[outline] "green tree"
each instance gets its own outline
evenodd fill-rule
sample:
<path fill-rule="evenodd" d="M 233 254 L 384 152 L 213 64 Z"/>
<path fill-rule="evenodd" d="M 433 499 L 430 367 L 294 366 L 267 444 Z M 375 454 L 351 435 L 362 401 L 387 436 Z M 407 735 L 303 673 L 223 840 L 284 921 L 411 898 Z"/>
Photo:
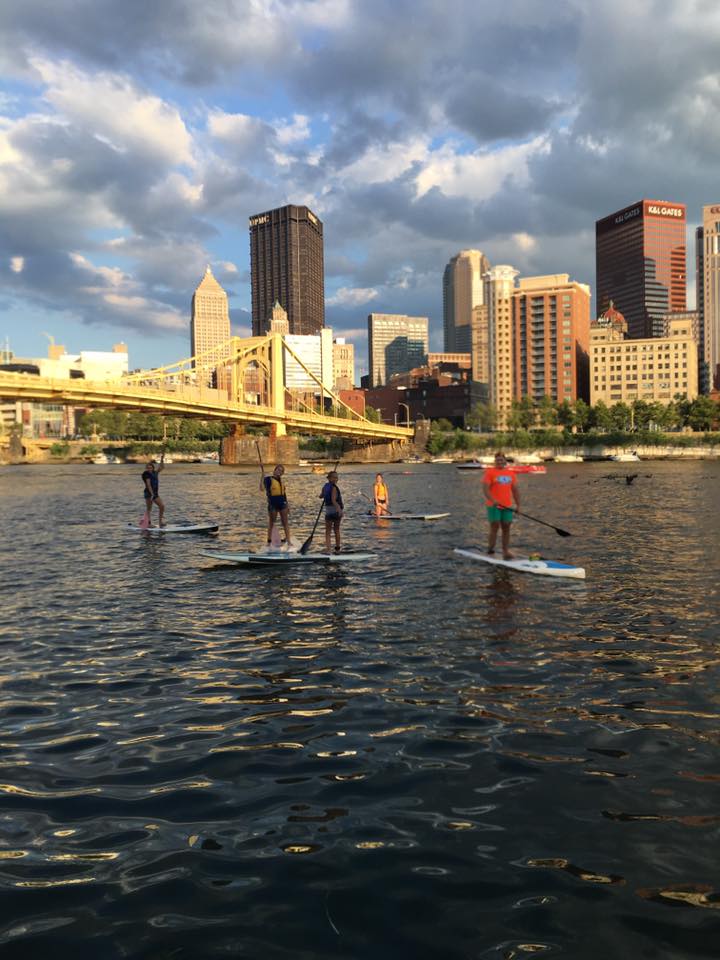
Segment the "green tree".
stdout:
<path fill-rule="evenodd" d="M 562 402 L 556 405 L 556 422 L 560 424 L 563 428 L 568 429 L 575 425 L 575 412 L 569 401 L 563 400 Z"/>
<path fill-rule="evenodd" d="M 626 431 L 631 427 L 632 413 L 631 408 L 624 402 L 621 401 L 614 404 L 610 409 L 611 420 L 613 428 L 622 431 Z"/>
<path fill-rule="evenodd" d="M 611 412 L 607 405 L 603 401 L 599 401 L 592 409 L 592 415 L 591 424 L 601 433 L 609 432 L 613 427 L 613 420 Z"/>
<path fill-rule="evenodd" d="M 651 419 L 651 405 L 647 402 L 641 399 L 636 399 L 632 405 L 632 420 L 636 429 L 643 430 L 647 429 Z"/>
<path fill-rule="evenodd" d="M 477 402 L 472 408 L 465 418 L 465 424 L 472 429 L 479 429 L 485 432 L 491 431 L 497 424 L 498 417 L 496 408 L 491 404 L 487 402 Z"/>
<path fill-rule="evenodd" d="M 375 423 L 381 423 L 381 417 L 379 411 L 371 406 L 365 406 L 365 416 L 368 421 Z"/>
<path fill-rule="evenodd" d="M 690 404 L 688 415 L 688 424 L 695 431 L 706 431 L 711 429 L 714 422 L 720 414 L 720 410 L 717 403 L 708 396 L 700 395 Z"/>
<path fill-rule="evenodd" d="M 586 432 L 591 422 L 591 408 L 582 398 L 578 398 L 574 404 L 574 424 L 580 432 Z"/>
<path fill-rule="evenodd" d="M 537 415 L 540 425 L 545 427 L 557 425 L 558 420 L 558 413 L 554 402 L 551 397 L 544 395 L 537 406 Z"/>
<path fill-rule="evenodd" d="M 434 427 L 438 430 L 442 432 L 450 432 L 454 430 L 453 426 L 451 422 L 445 418 L 440 418 L 432 422 Z"/>

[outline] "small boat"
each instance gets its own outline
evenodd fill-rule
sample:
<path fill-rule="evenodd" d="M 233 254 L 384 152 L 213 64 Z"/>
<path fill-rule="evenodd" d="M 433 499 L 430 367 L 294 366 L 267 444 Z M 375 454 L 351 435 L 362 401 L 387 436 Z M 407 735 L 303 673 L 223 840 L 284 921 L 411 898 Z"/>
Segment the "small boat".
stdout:
<path fill-rule="evenodd" d="M 434 457 L 429 461 L 432 463 L 451 463 L 455 461 L 450 457 Z"/>
<path fill-rule="evenodd" d="M 641 458 L 638 456 L 636 451 L 631 451 L 633 452 L 627 453 L 617 454 L 610 457 L 610 460 L 614 462 L 639 462 Z"/>
<path fill-rule="evenodd" d="M 519 454 L 514 458 L 515 462 L 522 464 L 538 464 L 542 463 L 542 458 L 536 453 L 528 453 L 526 454 Z"/>
<path fill-rule="evenodd" d="M 114 464 L 118 462 L 116 458 L 111 455 L 109 456 L 101 452 L 93 457 L 91 462 L 97 465 L 101 465 Z"/>
<path fill-rule="evenodd" d="M 572 463 L 583 462 L 583 457 L 579 455 L 571 454 L 564 454 L 555 456 L 554 461 L 557 463 Z"/>

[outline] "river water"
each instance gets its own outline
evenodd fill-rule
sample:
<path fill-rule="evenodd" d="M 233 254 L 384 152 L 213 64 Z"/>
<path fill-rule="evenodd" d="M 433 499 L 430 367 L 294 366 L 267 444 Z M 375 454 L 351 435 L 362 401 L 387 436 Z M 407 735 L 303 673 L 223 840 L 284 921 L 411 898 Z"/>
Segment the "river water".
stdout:
<path fill-rule="evenodd" d="M 720 795 L 718 659 L 720 463 L 561 464 L 520 480 L 525 510 L 573 532 L 567 540 L 526 519 L 514 526 L 515 546 L 587 566 L 586 582 L 528 576 L 456 559 L 452 547 L 485 541 L 479 475 L 446 465 L 394 465 L 385 469 L 395 509 L 451 510 L 452 517 L 436 523 L 378 523 L 363 516 L 375 469 L 347 466 L 339 479 L 346 501 L 345 546 L 371 550 L 377 559 L 364 565 L 239 570 L 201 556 L 206 546 L 258 548 L 266 520 L 256 471 L 173 464 L 160 477 L 169 521 L 211 519 L 221 524 L 219 539 L 152 537 L 123 529 L 142 514 L 141 468 L 125 466 L 31 466 L 0 469 L 2 592 L 0 641 L 0 957 L 135 958 L 523 958 L 533 954 L 571 958 L 709 958 L 718 956 Z M 321 478 L 295 467 L 287 475 L 295 536 L 302 542 L 313 524 Z"/>

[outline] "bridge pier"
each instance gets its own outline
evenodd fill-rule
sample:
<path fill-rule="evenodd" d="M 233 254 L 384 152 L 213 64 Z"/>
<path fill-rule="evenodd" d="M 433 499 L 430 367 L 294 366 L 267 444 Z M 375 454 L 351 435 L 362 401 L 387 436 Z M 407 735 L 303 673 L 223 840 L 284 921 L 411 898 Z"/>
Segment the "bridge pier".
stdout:
<path fill-rule="evenodd" d="M 220 454 L 220 464 L 225 465 L 241 465 L 258 464 L 258 445 L 263 463 L 267 471 L 271 472 L 275 464 L 293 465 L 298 463 L 298 439 L 294 436 L 254 436 L 235 432 L 222 440 Z"/>

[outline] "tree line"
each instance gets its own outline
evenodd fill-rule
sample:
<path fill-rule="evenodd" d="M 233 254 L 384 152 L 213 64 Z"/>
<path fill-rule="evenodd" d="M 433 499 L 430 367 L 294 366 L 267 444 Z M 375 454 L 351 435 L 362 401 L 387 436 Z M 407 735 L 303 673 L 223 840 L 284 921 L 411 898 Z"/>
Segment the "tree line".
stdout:
<path fill-rule="evenodd" d="M 221 421 L 206 421 L 190 418 L 168 417 L 115 410 L 92 410 L 79 417 L 76 425 L 77 433 L 81 436 L 89 438 L 96 435 L 104 439 L 117 441 L 134 440 L 158 441 L 163 440 L 186 441 L 205 441 L 218 440 L 228 435 L 231 425 Z"/>
<path fill-rule="evenodd" d="M 615 431 L 671 431 L 689 428 L 695 431 L 710 431 L 720 419 L 720 404 L 709 396 L 701 395 L 691 401 L 679 394 L 674 400 L 667 404 L 637 400 L 630 404 L 619 402 L 609 406 L 602 401 L 592 406 L 580 399 L 572 403 L 566 400 L 558 403 L 546 396 L 536 403 L 529 396 L 514 402 L 505 420 L 506 429 L 512 431 L 560 427 L 566 431 L 584 433 L 609 433 Z M 477 403 L 465 418 L 466 427 L 487 432 L 494 430 L 499 422 L 497 409 L 488 403 Z"/>

